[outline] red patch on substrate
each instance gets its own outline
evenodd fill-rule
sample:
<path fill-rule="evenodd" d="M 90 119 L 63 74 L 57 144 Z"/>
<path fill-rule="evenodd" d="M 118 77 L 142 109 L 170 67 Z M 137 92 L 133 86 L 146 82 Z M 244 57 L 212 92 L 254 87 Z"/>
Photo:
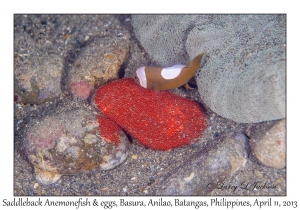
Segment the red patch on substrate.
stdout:
<path fill-rule="evenodd" d="M 30 132 L 29 137 L 29 138 L 36 147 L 41 148 L 49 149 L 53 148 L 53 147 L 55 143 L 62 135 L 62 131 L 63 131 L 61 122 L 57 119 L 51 118 L 47 118 L 39 124 L 36 124 Z"/>
<path fill-rule="evenodd" d="M 99 127 L 100 135 L 107 141 L 108 141 L 112 143 L 116 146 L 120 144 L 120 135 L 121 129 L 116 123 L 116 122 L 103 115 L 99 115 L 98 118 Z"/>
<path fill-rule="evenodd" d="M 79 82 L 74 82 L 70 84 L 69 88 L 68 88 L 70 92 L 74 95 L 75 95 L 83 100 L 87 99 L 91 94 L 92 92 L 92 88 L 90 84 L 85 80 L 83 80 Z"/>
<path fill-rule="evenodd" d="M 206 128 L 206 117 L 198 105 L 194 102 L 184 98 L 174 95 L 167 91 L 155 91 L 144 88 L 140 86 L 132 79 L 127 78 L 115 81 L 98 89 L 95 96 L 95 103 L 100 110 L 107 116 L 117 122 L 120 127 L 124 128 L 127 132 L 138 140 L 142 144 L 153 149 L 160 150 L 167 150 L 189 144 L 194 140 L 199 137 Z"/>

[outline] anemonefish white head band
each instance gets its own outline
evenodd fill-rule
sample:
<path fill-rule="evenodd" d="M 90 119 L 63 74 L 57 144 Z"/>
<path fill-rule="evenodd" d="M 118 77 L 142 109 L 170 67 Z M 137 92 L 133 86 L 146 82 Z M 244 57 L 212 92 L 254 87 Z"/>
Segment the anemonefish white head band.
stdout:
<path fill-rule="evenodd" d="M 147 88 L 147 81 L 145 71 L 145 66 L 141 66 L 143 67 L 138 68 L 136 71 L 137 76 L 139 80 L 141 86 L 145 88 Z"/>

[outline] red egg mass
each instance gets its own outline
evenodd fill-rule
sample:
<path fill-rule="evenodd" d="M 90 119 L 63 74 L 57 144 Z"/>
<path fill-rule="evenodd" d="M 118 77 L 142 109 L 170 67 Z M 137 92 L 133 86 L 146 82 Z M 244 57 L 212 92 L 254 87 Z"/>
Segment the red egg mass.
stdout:
<path fill-rule="evenodd" d="M 107 116 L 115 121 L 118 125 L 126 130 L 129 134 L 135 138 L 142 144 L 150 148 L 158 150 L 167 150 L 189 144 L 198 139 L 206 128 L 206 117 L 198 105 L 194 102 L 185 98 L 175 95 L 167 91 L 155 91 L 144 88 L 140 86 L 132 79 L 127 78 L 112 82 L 98 89 L 94 98 L 94 102 L 99 109 Z M 115 128 L 113 126 L 111 132 L 113 133 Z"/>
<path fill-rule="evenodd" d="M 119 145 L 120 141 L 120 136 L 121 128 L 111 119 L 103 115 L 99 115 L 98 118 L 99 128 L 100 134 L 105 140 L 109 141 L 115 145 L 115 146 Z"/>

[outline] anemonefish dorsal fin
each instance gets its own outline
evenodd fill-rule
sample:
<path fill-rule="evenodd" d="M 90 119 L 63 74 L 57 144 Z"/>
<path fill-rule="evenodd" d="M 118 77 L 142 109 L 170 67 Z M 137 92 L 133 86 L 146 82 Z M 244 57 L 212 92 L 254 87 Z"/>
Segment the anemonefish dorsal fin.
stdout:
<path fill-rule="evenodd" d="M 160 90 L 166 90 L 176 88 L 181 86 L 188 82 L 196 72 L 198 68 L 199 68 L 201 64 L 203 59 L 204 53 L 201 53 L 194 58 L 189 64 L 188 66 L 179 65 L 175 65 L 171 67 L 164 67 L 166 68 L 147 66 L 141 67 L 135 72 L 139 80 L 140 85 L 144 87 L 149 89 Z"/>

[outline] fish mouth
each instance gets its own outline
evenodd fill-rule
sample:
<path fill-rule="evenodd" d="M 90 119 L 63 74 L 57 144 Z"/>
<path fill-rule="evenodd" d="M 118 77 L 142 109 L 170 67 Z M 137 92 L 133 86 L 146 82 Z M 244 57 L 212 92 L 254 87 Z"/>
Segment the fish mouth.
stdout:
<path fill-rule="evenodd" d="M 139 83 L 139 80 L 137 74 L 135 73 L 133 77 L 134 80 Z"/>

